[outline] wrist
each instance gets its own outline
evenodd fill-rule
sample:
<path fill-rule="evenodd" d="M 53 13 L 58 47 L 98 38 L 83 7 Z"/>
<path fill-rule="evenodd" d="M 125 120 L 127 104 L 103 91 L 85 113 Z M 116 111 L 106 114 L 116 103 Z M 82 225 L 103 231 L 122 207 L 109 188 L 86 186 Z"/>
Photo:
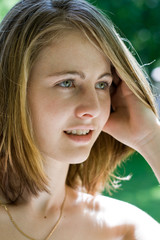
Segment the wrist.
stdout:
<path fill-rule="evenodd" d="M 142 155 L 151 167 L 157 178 L 160 184 L 160 123 L 158 122 L 157 121 L 157 125 L 152 132 L 152 134 L 145 139 L 142 144 L 137 147 L 137 151 Z"/>

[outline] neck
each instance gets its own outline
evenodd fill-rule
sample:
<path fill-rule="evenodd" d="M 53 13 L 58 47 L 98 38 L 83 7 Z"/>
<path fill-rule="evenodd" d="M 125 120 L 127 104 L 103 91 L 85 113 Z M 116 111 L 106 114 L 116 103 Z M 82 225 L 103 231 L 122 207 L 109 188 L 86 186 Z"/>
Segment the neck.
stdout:
<path fill-rule="evenodd" d="M 46 216 L 50 213 L 54 211 L 55 209 L 59 209 L 62 203 L 65 196 L 66 186 L 65 188 L 66 177 L 68 172 L 69 164 L 62 162 L 57 161 L 48 157 L 46 159 L 45 157 L 46 163 L 46 167 L 45 165 L 46 173 L 47 175 L 49 180 L 49 184 L 48 189 L 49 189 L 49 193 L 44 192 L 40 193 L 39 193 L 38 197 L 31 197 L 30 201 L 26 204 L 29 205 L 30 209 L 34 214 L 35 211 L 35 215 L 41 215 Z"/>

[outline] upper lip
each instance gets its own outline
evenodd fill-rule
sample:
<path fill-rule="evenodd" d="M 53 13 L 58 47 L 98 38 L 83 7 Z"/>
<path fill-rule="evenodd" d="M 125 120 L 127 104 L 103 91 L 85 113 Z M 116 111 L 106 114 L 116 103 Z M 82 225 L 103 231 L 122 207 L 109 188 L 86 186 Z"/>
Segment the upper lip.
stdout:
<path fill-rule="evenodd" d="M 77 130 L 81 129 L 79 130 L 95 130 L 95 128 L 94 127 L 90 125 L 91 126 L 84 125 L 80 125 L 78 126 L 70 127 L 65 130 L 66 131 Z"/>

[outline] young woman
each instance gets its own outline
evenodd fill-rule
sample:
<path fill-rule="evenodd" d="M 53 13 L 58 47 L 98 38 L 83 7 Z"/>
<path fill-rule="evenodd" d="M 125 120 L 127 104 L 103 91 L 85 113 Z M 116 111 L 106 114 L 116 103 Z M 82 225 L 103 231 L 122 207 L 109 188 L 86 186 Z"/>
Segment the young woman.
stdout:
<path fill-rule="evenodd" d="M 126 47 L 109 19 L 93 6 L 83 0 L 22 0 L 7 14 L 0 26 L 0 185 L 0 239 L 7 240 L 21 240 L 25 239 L 40 240 L 72 240 L 143 240 L 160 239 L 160 225 L 144 212 L 129 204 L 99 195 L 106 182 L 111 182 L 113 171 L 120 162 L 135 150 L 142 154 L 153 170 L 160 182 L 160 128 L 153 96 L 149 84 L 143 71 Z"/>

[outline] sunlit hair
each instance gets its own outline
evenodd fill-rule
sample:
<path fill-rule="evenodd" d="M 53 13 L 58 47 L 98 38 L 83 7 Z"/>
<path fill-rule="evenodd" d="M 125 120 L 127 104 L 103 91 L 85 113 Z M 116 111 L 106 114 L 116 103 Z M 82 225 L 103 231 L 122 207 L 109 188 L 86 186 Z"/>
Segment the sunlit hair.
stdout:
<path fill-rule="evenodd" d="M 99 10 L 86 1 L 80 0 L 25 0 L 19 2 L 10 11 L 3 20 L 0 26 L 0 190 L 7 200 L 13 202 L 22 197 L 25 191 L 30 196 L 37 195 L 39 191 L 48 191 L 47 185 L 48 181 L 44 171 L 45 163 L 42 157 L 34 139 L 34 130 L 30 119 L 29 110 L 27 103 L 27 89 L 30 72 L 35 61 L 38 55 L 43 48 L 57 40 L 61 37 L 65 37 L 67 31 L 77 30 L 82 32 L 89 40 L 93 44 L 110 59 L 112 66 L 112 70 L 116 69 L 121 77 L 137 97 L 156 114 L 157 114 L 152 93 L 151 94 L 150 86 L 141 68 L 127 48 L 119 35 L 116 31 L 111 21 Z M 93 194 L 98 191 L 102 190 L 106 182 L 110 182 L 114 170 L 120 162 L 134 151 L 109 135 L 102 132 L 93 146 L 89 157 L 84 163 L 80 164 L 70 165 L 66 183 L 73 188 L 77 188 L 81 187 L 87 192 Z"/>

